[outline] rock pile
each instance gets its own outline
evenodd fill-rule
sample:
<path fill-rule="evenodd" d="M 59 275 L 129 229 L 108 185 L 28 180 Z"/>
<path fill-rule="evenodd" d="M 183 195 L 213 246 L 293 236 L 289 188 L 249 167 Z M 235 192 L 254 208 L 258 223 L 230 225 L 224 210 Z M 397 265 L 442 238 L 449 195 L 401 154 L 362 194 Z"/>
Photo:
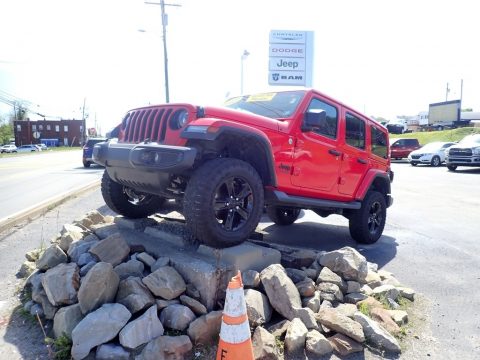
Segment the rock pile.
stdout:
<path fill-rule="evenodd" d="M 47 250 L 41 252 L 36 250 L 26 254 L 27 262 L 22 265 L 21 274 L 34 270 L 26 282 L 33 299 L 24 305 L 24 309 L 52 321 L 54 337 L 65 335 L 72 340 L 71 354 L 74 360 L 86 359 L 182 359 L 190 357 L 194 345 L 217 344 L 222 314 L 220 303 L 213 307 L 202 302 L 199 289 L 185 279 L 167 256 L 156 257 L 138 246 L 130 246 L 120 233 L 110 233 L 100 230 L 115 220 L 93 210 L 73 224 L 66 224 Z M 414 291 L 401 286 L 392 274 L 378 269 L 353 248 L 347 247 L 331 252 L 296 250 L 276 246 L 282 254 L 282 263 L 272 264 L 261 271 L 246 269 L 242 271 L 247 309 L 256 359 L 302 359 L 305 355 L 322 356 L 333 352 L 341 356 L 364 350 L 364 345 L 383 351 L 398 353 L 402 350 L 396 337 L 408 319 L 407 312 L 397 309 L 404 298 L 413 301 Z"/>

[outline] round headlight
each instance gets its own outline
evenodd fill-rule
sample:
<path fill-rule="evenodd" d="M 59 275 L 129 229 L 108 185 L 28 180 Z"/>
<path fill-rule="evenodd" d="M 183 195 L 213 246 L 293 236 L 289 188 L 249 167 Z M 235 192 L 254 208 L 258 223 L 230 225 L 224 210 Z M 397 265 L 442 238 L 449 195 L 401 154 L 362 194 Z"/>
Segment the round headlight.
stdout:
<path fill-rule="evenodd" d="M 188 113 L 186 109 L 182 109 L 175 111 L 171 119 L 170 124 L 171 128 L 175 130 L 181 129 L 182 128 L 187 124 L 188 120 Z"/>

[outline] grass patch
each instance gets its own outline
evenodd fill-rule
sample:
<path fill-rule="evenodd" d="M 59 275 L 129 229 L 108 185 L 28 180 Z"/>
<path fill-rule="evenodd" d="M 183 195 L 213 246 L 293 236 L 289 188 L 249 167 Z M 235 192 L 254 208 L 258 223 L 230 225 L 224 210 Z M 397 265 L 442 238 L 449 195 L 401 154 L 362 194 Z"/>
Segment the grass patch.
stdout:
<path fill-rule="evenodd" d="M 446 142 L 453 141 L 457 142 L 466 136 L 472 134 L 480 134 L 480 128 L 467 127 L 461 128 L 439 131 L 423 132 L 417 132 L 402 134 L 389 134 L 390 139 L 401 138 L 414 138 L 418 139 L 421 145 L 436 141 L 442 141 Z"/>
<path fill-rule="evenodd" d="M 58 339 L 54 339 L 47 337 L 45 339 L 45 343 L 50 346 L 53 351 L 53 358 L 56 360 L 71 360 L 71 352 L 72 342 L 70 338 L 65 334 L 61 334 L 63 335 L 57 338 Z"/>
<path fill-rule="evenodd" d="M 366 316 L 370 317 L 370 307 L 365 303 L 360 303 L 358 307 L 358 310 L 363 314 Z"/>

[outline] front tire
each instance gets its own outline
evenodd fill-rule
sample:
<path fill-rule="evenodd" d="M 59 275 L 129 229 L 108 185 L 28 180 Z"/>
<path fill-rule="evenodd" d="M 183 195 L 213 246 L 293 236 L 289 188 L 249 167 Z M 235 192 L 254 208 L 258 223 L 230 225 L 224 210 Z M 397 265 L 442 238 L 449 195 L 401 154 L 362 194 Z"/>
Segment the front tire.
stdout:
<path fill-rule="evenodd" d="M 451 171 L 455 171 L 457 169 L 457 165 L 447 165 L 448 170 Z"/>
<path fill-rule="evenodd" d="M 164 198 L 159 196 L 137 192 L 132 189 L 115 182 L 110 178 L 106 170 L 105 171 L 102 178 L 101 187 L 102 195 L 108 207 L 115 212 L 129 218 L 144 218 L 157 212 L 163 204 L 165 200 Z"/>
<path fill-rule="evenodd" d="M 85 168 L 89 168 L 91 164 L 92 163 L 88 161 L 84 161 L 83 164 L 83 165 Z"/>
<path fill-rule="evenodd" d="M 431 160 L 431 166 L 436 167 L 440 166 L 441 162 L 441 160 L 439 156 L 434 156 Z"/>
<path fill-rule="evenodd" d="M 297 208 L 282 207 L 278 206 L 270 205 L 272 206 L 267 206 L 266 212 L 269 217 L 275 224 L 283 226 L 293 224 L 297 219 L 299 215 L 301 210 Z"/>
<path fill-rule="evenodd" d="M 205 163 L 193 174 L 186 188 L 184 199 L 184 214 L 187 226 L 193 235 L 201 242 L 211 247 L 222 248 L 236 245 L 244 241 L 253 233 L 259 222 L 263 211 L 264 201 L 264 193 L 262 180 L 254 168 L 249 164 L 241 160 L 230 158 L 218 158 Z"/>
<path fill-rule="evenodd" d="M 363 200 L 361 208 L 352 212 L 351 216 L 349 218 L 349 227 L 350 233 L 353 239 L 360 243 L 369 244 L 375 243 L 380 237 L 382 235 L 386 220 L 386 207 L 387 209 L 385 198 L 379 191 L 369 191 Z"/>

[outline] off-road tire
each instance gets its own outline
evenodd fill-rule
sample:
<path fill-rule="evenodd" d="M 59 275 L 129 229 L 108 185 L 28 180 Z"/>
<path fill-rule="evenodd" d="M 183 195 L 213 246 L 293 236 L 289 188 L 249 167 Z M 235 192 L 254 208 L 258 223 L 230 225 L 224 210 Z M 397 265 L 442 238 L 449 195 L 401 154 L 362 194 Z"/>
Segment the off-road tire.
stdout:
<path fill-rule="evenodd" d="M 457 165 L 447 165 L 448 170 L 451 171 L 455 171 L 457 169 Z"/>
<path fill-rule="evenodd" d="M 264 203 L 264 192 L 262 180 L 255 169 L 249 163 L 233 158 L 218 158 L 206 162 L 194 172 L 187 185 L 184 198 L 184 215 L 188 228 L 195 238 L 206 245 L 217 248 L 223 248 L 232 246 L 242 243 L 253 233 L 259 222 L 263 211 Z"/>
<path fill-rule="evenodd" d="M 441 164 L 441 160 L 439 156 L 435 155 L 431 160 L 431 166 L 436 167 L 440 166 Z"/>
<path fill-rule="evenodd" d="M 282 226 L 291 225 L 296 221 L 300 214 L 301 209 L 288 207 L 283 207 L 271 205 L 272 206 L 267 206 L 266 210 L 267 214 L 271 220 L 276 224 Z"/>
<path fill-rule="evenodd" d="M 364 198 L 360 209 L 352 211 L 349 217 L 349 227 L 350 233 L 353 239 L 360 243 L 369 244 L 375 243 L 380 237 L 382 235 L 386 220 L 386 208 L 387 210 L 386 201 L 384 195 L 377 191 L 369 191 Z"/>
<path fill-rule="evenodd" d="M 101 183 L 101 190 L 104 201 L 111 210 L 128 218 L 144 218 L 157 212 L 163 204 L 165 200 L 163 197 L 149 194 L 138 193 L 143 199 L 135 203 L 127 193 L 129 188 L 115 182 L 110 177 L 105 169 Z"/>

